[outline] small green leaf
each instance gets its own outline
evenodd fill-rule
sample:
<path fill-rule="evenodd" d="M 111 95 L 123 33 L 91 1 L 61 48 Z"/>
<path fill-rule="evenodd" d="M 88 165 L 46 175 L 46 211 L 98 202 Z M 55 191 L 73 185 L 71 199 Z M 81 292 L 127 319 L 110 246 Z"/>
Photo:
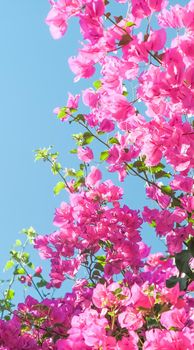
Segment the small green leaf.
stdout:
<path fill-rule="evenodd" d="M 34 270 L 35 267 L 33 263 L 31 262 L 30 262 L 26 264 L 28 265 L 27 266 L 32 269 Z"/>
<path fill-rule="evenodd" d="M 106 260 L 106 259 L 105 255 L 99 255 L 101 256 L 96 256 L 96 259 L 101 262 L 105 262 Z"/>
<path fill-rule="evenodd" d="M 194 256 L 194 237 L 191 237 L 187 242 L 188 247 L 190 252 L 193 258 Z"/>
<path fill-rule="evenodd" d="M 166 287 L 168 288 L 172 288 L 176 285 L 178 281 L 178 277 L 174 276 L 170 277 L 167 281 L 166 279 Z"/>
<path fill-rule="evenodd" d="M 54 188 L 53 191 L 55 195 L 58 195 L 61 191 L 61 190 L 65 188 L 65 186 L 64 182 L 58 182 Z"/>
<path fill-rule="evenodd" d="M 61 169 L 61 164 L 57 162 L 54 162 L 52 165 L 51 169 L 54 175 L 58 174 Z"/>
<path fill-rule="evenodd" d="M 156 222 L 157 221 L 153 220 L 152 221 L 149 225 L 154 228 L 156 227 Z"/>
<path fill-rule="evenodd" d="M 75 174 L 76 177 L 80 177 L 84 175 L 84 174 L 83 170 L 78 170 Z"/>
<path fill-rule="evenodd" d="M 15 264 L 13 260 L 9 260 L 9 262 L 8 260 L 4 268 L 5 271 L 11 269 Z"/>
<path fill-rule="evenodd" d="M 165 167 L 162 163 L 159 163 L 158 165 L 150 167 L 149 169 L 151 173 L 155 174 L 163 170 Z"/>
<path fill-rule="evenodd" d="M 77 154 L 77 149 L 73 149 L 69 151 L 71 154 Z"/>
<path fill-rule="evenodd" d="M 85 118 L 83 114 L 78 114 L 74 119 L 74 121 L 80 121 L 85 122 Z"/>
<path fill-rule="evenodd" d="M 57 116 L 58 119 L 62 119 L 66 117 L 67 115 L 66 110 L 67 112 L 67 107 L 62 107 L 64 108 L 61 108 Z"/>
<path fill-rule="evenodd" d="M 171 203 L 171 207 L 176 207 L 176 206 L 180 207 L 181 205 L 181 201 L 177 198 L 173 198 L 172 202 Z"/>
<path fill-rule="evenodd" d="M 117 289 L 113 291 L 114 296 L 115 295 L 117 295 L 121 294 L 122 290 L 122 288 L 117 288 Z"/>
<path fill-rule="evenodd" d="M 5 294 L 6 299 L 11 300 L 14 298 L 15 294 L 14 290 L 10 289 L 6 291 Z"/>
<path fill-rule="evenodd" d="M 96 80 L 98 81 L 93 82 L 93 85 L 97 91 L 102 85 L 102 82 L 100 80 Z"/>
<path fill-rule="evenodd" d="M 111 137 L 110 139 L 109 137 L 108 143 L 111 144 L 120 144 L 117 138 L 113 137 Z"/>
<path fill-rule="evenodd" d="M 178 269 L 181 273 L 184 273 L 188 275 L 192 274 L 192 272 L 189 266 L 189 262 L 192 257 L 192 255 L 189 250 L 184 250 L 175 255 L 175 263 Z"/>
<path fill-rule="evenodd" d="M 35 160 L 42 160 L 40 159 L 46 160 L 48 158 L 49 152 L 51 148 L 50 146 L 49 148 L 37 149 L 35 152 Z"/>
<path fill-rule="evenodd" d="M 25 275 L 25 270 L 22 268 L 18 268 L 14 271 L 14 275 Z"/>
<path fill-rule="evenodd" d="M 74 184 L 73 186 L 75 190 L 79 189 L 79 187 L 83 185 L 85 182 L 85 178 L 83 177 L 82 177 L 78 178 L 78 179 Z"/>
<path fill-rule="evenodd" d="M 20 232 L 26 235 L 29 239 L 35 238 L 37 234 L 34 228 L 32 227 L 27 228 L 29 229 L 24 229 Z"/>
<path fill-rule="evenodd" d="M 15 242 L 15 246 L 21 246 L 22 244 L 21 240 L 17 239 Z"/>
<path fill-rule="evenodd" d="M 100 160 L 103 161 L 108 159 L 109 155 L 109 154 L 108 150 L 101 152 L 100 156 Z"/>
<path fill-rule="evenodd" d="M 36 284 L 38 288 L 41 288 L 46 286 L 47 284 L 47 282 L 45 280 L 41 279 L 42 280 L 36 283 Z"/>
<path fill-rule="evenodd" d="M 159 171 L 155 174 L 155 178 L 158 179 L 164 177 L 169 178 L 172 176 L 170 174 L 162 170 L 160 171 Z"/>
<path fill-rule="evenodd" d="M 86 132 L 83 134 L 83 138 L 82 145 L 86 145 L 91 143 L 93 141 L 94 137 L 90 132 Z"/>
<path fill-rule="evenodd" d="M 161 186 L 161 189 L 162 193 L 167 194 L 173 194 L 173 191 L 169 185 L 167 186 Z"/>
<path fill-rule="evenodd" d="M 100 263 L 96 263 L 94 266 L 94 268 L 101 271 L 102 272 L 104 272 L 104 269 L 103 265 L 105 264 Z"/>
<path fill-rule="evenodd" d="M 70 108 L 69 110 L 72 115 L 74 113 L 77 112 L 77 109 L 73 108 Z"/>
<path fill-rule="evenodd" d="M 125 26 L 127 27 L 131 27 L 137 25 L 133 22 L 127 21 L 129 22 L 126 22 Z"/>

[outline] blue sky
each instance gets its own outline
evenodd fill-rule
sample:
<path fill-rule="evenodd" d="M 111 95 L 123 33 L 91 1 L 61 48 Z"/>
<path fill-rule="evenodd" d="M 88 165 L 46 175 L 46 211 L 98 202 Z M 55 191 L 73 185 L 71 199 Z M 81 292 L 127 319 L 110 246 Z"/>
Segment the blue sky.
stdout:
<path fill-rule="evenodd" d="M 1 194 L 0 199 L 1 203 L 0 218 L 1 250 L 0 271 L 8 258 L 8 253 L 11 246 L 18 237 L 22 228 L 32 226 L 41 234 L 48 233 L 53 230 L 52 222 L 54 211 L 63 199 L 63 195 L 55 197 L 52 190 L 58 179 L 52 175 L 47 164 L 35 163 L 33 151 L 38 148 L 53 145 L 61 154 L 61 161 L 65 166 L 70 167 L 75 165 L 75 160 L 67 151 L 75 147 L 70 135 L 76 130 L 59 122 L 52 113 L 53 107 L 65 105 L 68 91 L 75 93 L 90 85 L 90 81 L 83 81 L 73 84 L 74 75 L 70 72 L 67 62 L 68 57 L 76 54 L 78 45 L 79 36 L 78 27 L 74 20 L 65 38 L 59 41 L 54 41 L 51 37 L 44 21 L 49 9 L 48 0 L 23 0 L 17 1 L 11 0 L 2 2 L 0 17 L 1 48 L 0 81 L 1 107 L 0 147 L 1 151 L 1 169 L 0 174 Z M 144 184 L 132 177 L 127 179 L 124 186 L 126 191 L 125 200 L 130 207 L 137 208 L 146 204 L 143 193 Z M 153 236 L 148 228 L 144 232 L 144 236 L 150 245 L 153 241 Z M 160 246 L 154 241 L 154 251 Z"/>

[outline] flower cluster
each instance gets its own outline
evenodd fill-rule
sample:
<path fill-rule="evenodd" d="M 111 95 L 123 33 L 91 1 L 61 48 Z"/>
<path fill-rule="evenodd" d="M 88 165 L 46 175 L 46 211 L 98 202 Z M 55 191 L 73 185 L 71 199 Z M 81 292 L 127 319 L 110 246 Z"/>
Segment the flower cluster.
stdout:
<path fill-rule="evenodd" d="M 194 131 L 193 127 L 194 97 L 194 0 L 189 1 L 185 6 L 167 4 L 166 0 L 117 0 L 126 16 L 112 15 L 115 7 L 106 0 L 50 0 L 51 8 L 46 20 L 54 39 L 60 39 L 66 32 L 68 24 L 73 16 L 78 19 L 83 40 L 77 56 L 69 58 L 69 65 L 75 76 L 75 81 L 92 77 L 98 67 L 99 79 L 78 95 L 69 94 L 66 106 L 55 108 L 54 112 L 62 122 L 77 123 L 85 132 L 72 135 L 78 147 L 70 152 L 75 153 L 81 162 L 79 170 L 63 169 L 57 159 L 58 153 L 50 153 L 50 149 L 39 150 L 36 159 L 48 160 L 54 174 L 59 174 L 63 181 L 58 183 L 54 189 L 55 195 L 65 189 L 69 196 L 69 201 L 63 202 L 56 210 L 53 222 L 57 230 L 50 234 L 33 237 L 34 245 L 42 258 L 50 261 L 51 268 L 48 283 L 43 279 L 41 266 L 36 269 L 34 275 L 28 273 L 24 267 L 32 266 L 26 255 L 12 251 L 13 259 L 21 265 L 15 269 L 14 274 L 22 274 L 19 279 L 23 283 L 34 286 L 37 292 L 42 285 L 46 287 L 40 301 L 29 296 L 13 312 L 6 301 L 10 298 L 10 288 L 6 293 L 6 300 L 4 304 L 5 318 L 0 321 L 0 350 L 65 350 L 90 350 L 144 350 L 163 349 L 192 350 L 194 346 L 194 306 L 192 295 L 194 288 L 194 180 L 192 174 L 194 162 Z M 146 183 L 145 196 L 149 201 L 142 211 L 130 209 L 123 201 L 124 195 L 122 188 L 116 185 L 110 180 L 104 180 L 101 170 L 96 166 L 96 150 L 90 145 L 94 139 L 104 148 L 100 154 L 100 164 L 105 164 L 109 172 L 118 172 L 119 182 L 126 181 L 133 174 Z M 141 235 L 142 224 L 147 224 L 154 228 L 156 235 L 166 243 L 166 253 L 150 254 L 150 249 L 143 241 Z M 71 292 L 59 297 L 47 297 L 47 291 L 55 287 L 62 291 L 62 284 L 67 278 L 75 281 Z M 87 113 L 81 114 L 76 113 L 82 102 Z M 35 278 L 41 279 L 37 284 Z M 91 166 L 88 173 L 89 162 Z"/>

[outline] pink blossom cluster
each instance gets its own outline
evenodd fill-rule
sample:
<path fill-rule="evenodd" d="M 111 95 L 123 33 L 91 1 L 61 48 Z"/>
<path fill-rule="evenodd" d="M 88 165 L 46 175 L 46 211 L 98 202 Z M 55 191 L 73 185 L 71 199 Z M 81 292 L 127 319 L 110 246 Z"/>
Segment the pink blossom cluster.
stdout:
<path fill-rule="evenodd" d="M 158 263 L 163 266 L 163 272 L 170 270 L 172 274 L 173 265 L 165 262 L 160 262 L 161 256 L 153 255 L 149 257 L 148 269 L 153 278 L 151 283 L 145 274 L 146 270 L 134 283 L 135 277 L 124 282 L 97 283 L 96 287 L 88 287 L 87 279 L 78 280 L 73 289 L 72 293 L 67 293 L 65 297 L 52 300 L 46 299 L 41 302 L 29 296 L 24 303 L 20 304 L 11 321 L 1 321 L 0 342 L 1 349 L 39 349 L 50 350 L 77 349 L 115 349 L 119 350 L 126 349 L 150 349 L 162 347 L 166 349 L 172 349 L 172 345 L 178 349 L 183 349 L 183 343 L 187 350 L 193 349 L 194 342 L 193 300 L 184 292 L 180 292 L 178 285 L 171 289 L 165 288 L 165 282 L 154 277 L 155 270 L 159 273 Z"/>
<path fill-rule="evenodd" d="M 156 349 L 175 350 L 192 350 L 194 346 L 194 304 L 192 296 L 194 289 L 194 196 L 194 181 L 192 173 L 194 162 L 194 132 L 193 128 L 194 96 L 194 0 L 189 1 L 185 6 L 167 4 L 166 0 L 116 0 L 126 11 L 126 17 L 112 15 L 110 0 L 50 0 L 51 9 L 46 19 L 53 37 L 59 40 L 65 33 L 71 18 L 76 17 L 79 21 L 83 42 L 77 57 L 69 57 L 69 65 L 75 76 L 75 81 L 93 76 L 97 67 L 100 72 L 99 80 L 78 95 L 69 94 L 67 105 L 54 111 L 62 121 L 76 122 L 86 129 L 86 133 L 74 137 L 77 141 L 77 156 L 81 163 L 81 174 L 70 180 L 59 173 L 69 196 L 69 202 L 63 202 L 56 210 L 53 222 L 57 229 L 54 233 L 36 236 L 35 245 L 42 259 L 51 261 L 50 279 L 46 287 L 62 289 L 64 279 L 76 280 L 71 293 L 63 293 L 62 297 L 46 298 L 45 294 L 40 302 L 28 295 L 24 303 L 20 303 L 9 319 L 0 320 L 0 350 L 32 349 L 55 350 L 91 349 L 102 350 L 151 350 Z M 123 189 L 109 180 L 104 181 L 102 173 L 96 165 L 96 151 L 89 144 L 95 138 L 106 149 L 101 153 L 100 160 L 105 163 L 109 172 L 118 172 L 120 182 L 129 178 L 131 173 L 146 182 L 145 197 L 150 200 L 143 210 L 133 210 L 123 203 Z M 141 238 L 142 223 L 147 223 L 154 228 L 156 235 L 165 240 L 166 253 L 150 254 L 150 249 Z M 28 274 L 20 279 L 23 283 L 34 285 L 34 276 L 41 276 L 42 271 L 39 267 L 33 276 Z M 75 115 L 82 102 L 88 110 L 87 114 Z M 88 165 L 91 161 L 91 167 L 88 174 Z M 77 279 L 80 273 L 83 279 Z"/>
<path fill-rule="evenodd" d="M 105 247 L 105 263 L 104 276 L 108 278 L 129 266 L 136 271 L 142 264 L 141 259 L 148 255 L 149 250 L 141 240 L 139 232 L 142 222 L 138 212 L 134 210 L 130 210 L 126 205 L 121 206 L 119 200 L 122 196 L 122 189 L 116 186 L 109 180 L 100 183 L 101 173 L 97 168 L 93 167 L 91 171 L 86 178 L 86 184 L 90 190 L 70 194 L 70 204 L 63 202 L 60 208 L 56 209 L 54 223 L 59 229 L 52 234 L 36 237 L 35 246 L 40 252 L 41 258 L 51 259 L 51 284 L 59 288 L 66 275 L 74 277 L 83 263 L 87 262 L 88 252 L 95 254 L 100 253 L 104 242 Z"/>

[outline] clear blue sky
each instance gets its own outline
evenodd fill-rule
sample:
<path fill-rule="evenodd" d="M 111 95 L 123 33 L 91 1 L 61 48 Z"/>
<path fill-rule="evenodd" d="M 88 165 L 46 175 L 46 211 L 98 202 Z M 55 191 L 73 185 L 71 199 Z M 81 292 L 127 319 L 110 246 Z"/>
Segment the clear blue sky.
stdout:
<path fill-rule="evenodd" d="M 54 145 L 56 150 L 60 151 L 62 163 L 69 167 L 74 166 L 73 157 L 67 153 L 74 145 L 70 138 L 72 130 L 59 122 L 53 115 L 52 111 L 55 106 L 65 105 L 68 91 L 75 93 L 90 85 L 90 81 L 82 81 L 73 85 L 73 75 L 70 71 L 67 62 L 68 57 L 76 54 L 78 46 L 77 42 L 79 38 L 78 28 L 74 20 L 71 26 L 67 36 L 59 41 L 54 41 L 51 37 L 44 21 L 49 9 L 47 0 L 11 0 L 2 2 L 0 17 L 1 48 L 0 71 L 1 120 L 0 134 L 1 164 L 0 178 L 1 190 L 0 199 L 1 203 L 0 218 L 1 252 L 0 271 L 8 257 L 8 252 L 12 244 L 19 235 L 19 231 L 24 227 L 33 226 L 40 234 L 49 233 L 54 229 L 52 225 L 53 214 L 55 209 L 63 199 L 62 195 L 54 197 L 52 190 L 58 179 L 52 175 L 47 164 L 35 163 L 33 157 L 33 150 L 39 147 Z M 128 178 L 125 185 L 126 193 L 126 202 L 130 207 L 137 208 L 147 203 L 142 195 L 144 184 L 133 178 Z M 153 237 L 149 231 L 152 229 L 146 229 L 144 236 L 148 237 L 148 243 L 153 242 Z M 155 252 L 158 247 L 155 242 L 154 248 Z"/>

